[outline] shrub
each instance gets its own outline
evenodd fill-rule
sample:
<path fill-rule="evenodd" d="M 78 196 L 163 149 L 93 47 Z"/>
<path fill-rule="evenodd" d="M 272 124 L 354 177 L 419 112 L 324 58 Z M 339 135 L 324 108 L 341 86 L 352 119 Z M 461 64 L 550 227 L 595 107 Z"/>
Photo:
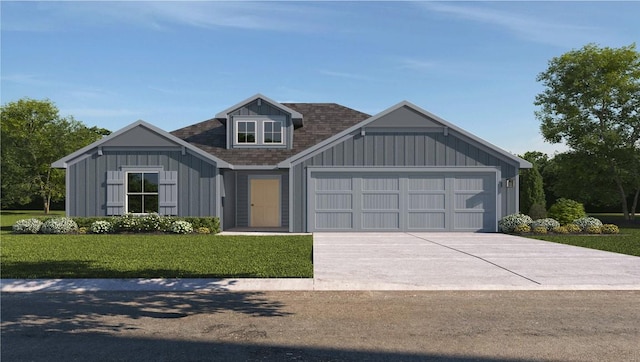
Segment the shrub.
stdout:
<path fill-rule="evenodd" d="M 538 227 L 542 227 L 546 228 L 547 232 L 557 227 L 560 227 L 560 223 L 557 221 L 551 218 L 545 218 L 543 219 L 539 219 L 532 222 L 531 226 L 534 230 Z"/>
<path fill-rule="evenodd" d="M 500 232 L 509 233 L 514 232 L 516 227 L 520 225 L 524 225 L 529 226 L 533 220 L 529 216 L 519 213 L 508 215 L 499 220 L 498 224 Z"/>
<path fill-rule="evenodd" d="M 566 226 L 559 226 L 557 227 L 552 229 L 552 232 L 559 234 L 568 234 L 569 232 Z"/>
<path fill-rule="evenodd" d="M 538 234 L 547 234 L 548 230 L 546 226 L 537 226 L 532 228 L 533 233 Z"/>
<path fill-rule="evenodd" d="M 138 226 L 139 218 L 132 214 L 123 214 L 125 215 L 118 216 L 113 219 L 113 227 L 116 232 L 132 232 L 137 231 Z"/>
<path fill-rule="evenodd" d="M 196 229 L 196 233 L 201 234 L 210 234 L 210 229 L 206 227 L 200 227 Z"/>
<path fill-rule="evenodd" d="M 596 218 L 590 217 L 582 217 L 584 218 L 577 219 L 573 221 L 573 224 L 577 225 L 582 231 L 586 231 L 587 228 L 592 227 L 600 227 L 603 225 L 601 221 Z"/>
<path fill-rule="evenodd" d="M 600 234 L 602 233 L 601 228 L 601 226 L 589 226 L 584 230 L 589 234 Z"/>
<path fill-rule="evenodd" d="M 603 224 L 601 228 L 601 232 L 604 234 L 618 234 L 619 232 L 619 227 L 613 224 Z"/>
<path fill-rule="evenodd" d="M 76 222 L 70 218 L 64 217 L 60 218 L 53 218 L 45 221 L 41 227 L 40 232 L 46 234 L 65 234 L 78 231 L 78 226 Z"/>
<path fill-rule="evenodd" d="M 531 229 L 529 225 L 524 224 L 520 224 L 515 227 L 513 231 L 515 233 L 526 233 L 531 232 Z"/>
<path fill-rule="evenodd" d="M 565 225 L 565 229 L 566 228 L 568 233 L 577 233 L 581 232 L 581 230 L 579 226 L 574 224 L 569 224 Z"/>
<path fill-rule="evenodd" d="M 202 227 L 206 227 L 213 233 L 220 233 L 220 222 L 219 218 L 215 217 L 185 217 L 180 219 L 191 223 L 195 230 L 196 229 Z"/>
<path fill-rule="evenodd" d="M 541 204 L 537 203 L 531 206 L 529 210 L 528 214 L 531 218 L 535 220 L 538 219 L 542 219 L 547 218 L 547 212 L 545 206 Z"/>
<path fill-rule="evenodd" d="M 91 225 L 96 221 L 108 221 L 114 219 L 111 217 L 73 217 L 72 219 L 75 221 L 79 228 L 84 227 L 90 229 Z"/>
<path fill-rule="evenodd" d="M 579 203 L 576 201 L 568 199 L 561 198 L 553 205 L 549 208 L 548 216 L 556 220 L 562 224 L 567 224 L 571 223 L 575 220 L 585 217 L 586 215 L 583 204 Z"/>
<path fill-rule="evenodd" d="M 137 215 L 138 219 L 134 228 L 134 231 L 141 232 L 148 232 L 161 231 L 163 222 L 163 217 L 156 213 L 150 213 L 144 215 L 138 216 Z"/>
<path fill-rule="evenodd" d="M 93 222 L 90 227 L 90 232 L 93 233 L 98 234 L 109 233 L 113 231 L 113 226 L 110 222 L 106 221 L 99 220 L 94 222 Z"/>
<path fill-rule="evenodd" d="M 39 232 L 43 224 L 40 220 L 33 218 L 29 219 L 22 219 L 17 221 L 12 227 L 12 232 L 19 234 L 35 234 Z"/>
<path fill-rule="evenodd" d="M 77 231 L 79 235 L 80 234 L 87 234 L 88 230 L 88 228 L 86 227 L 79 227 Z"/>
<path fill-rule="evenodd" d="M 185 234 L 193 232 L 193 228 L 192 224 L 186 221 L 182 220 L 177 220 L 172 223 L 169 230 L 174 233 L 183 234 Z"/>

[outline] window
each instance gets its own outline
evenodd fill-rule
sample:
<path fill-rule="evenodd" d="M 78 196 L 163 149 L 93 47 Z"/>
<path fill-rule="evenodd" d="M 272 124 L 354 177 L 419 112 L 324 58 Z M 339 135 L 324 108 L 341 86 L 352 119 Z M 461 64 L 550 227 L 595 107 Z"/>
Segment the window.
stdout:
<path fill-rule="evenodd" d="M 282 144 L 282 123 L 278 121 L 263 121 L 263 143 L 268 144 Z"/>
<path fill-rule="evenodd" d="M 157 213 L 159 210 L 158 195 L 158 187 L 159 181 L 157 172 L 128 172 L 126 180 L 127 213 Z"/>
<path fill-rule="evenodd" d="M 237 137 L 236 142 L 240 144 L 256 144 L 256 121 L 237 121 Z"/>

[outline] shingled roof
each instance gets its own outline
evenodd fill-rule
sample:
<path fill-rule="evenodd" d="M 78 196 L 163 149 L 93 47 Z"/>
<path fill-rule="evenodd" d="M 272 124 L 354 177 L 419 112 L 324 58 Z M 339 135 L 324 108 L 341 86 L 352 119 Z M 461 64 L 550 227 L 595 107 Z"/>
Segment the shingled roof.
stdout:
<path fill-rule="evenodd" d="M 280 162 L 305 150 L 358 123 L 370 117 L 370 115 L 333 103 L 283 103 L 281 104 L 300 113 L 304 116 L 304 126 L 294 130 L 292 149 L 226 149 L 226 127 L 216 119 L 211 119 L 170 132 L 173 135 L 233 165 L 260 166 L 276 165 Z"/>

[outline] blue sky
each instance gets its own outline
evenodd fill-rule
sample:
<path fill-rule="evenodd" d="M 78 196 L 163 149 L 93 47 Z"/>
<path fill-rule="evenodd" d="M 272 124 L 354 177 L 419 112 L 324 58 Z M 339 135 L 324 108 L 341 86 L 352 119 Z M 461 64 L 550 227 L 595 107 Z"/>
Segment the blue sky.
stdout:
<path fill-rule="evenodd" d="M 114 131 L 141 118 L 169 131 L 211 118 L 218 112 L 259 92 L 280 102 L 335 102 L 373 115 L 405 99 L 514 154 L 535 150 L 552 154 L 566 148 L 543 142 L 533 104 L 535 95 L 543 89 L 535 79 L 551 58 L 590 43 L 616 48 L 640 41 L 639 2 L 330 2 L 125 2 L 1 2 L 1 104 L 27 97 L 52 100 L 64 116 L 70 115 L 90 126 L 96 125 Z"/>

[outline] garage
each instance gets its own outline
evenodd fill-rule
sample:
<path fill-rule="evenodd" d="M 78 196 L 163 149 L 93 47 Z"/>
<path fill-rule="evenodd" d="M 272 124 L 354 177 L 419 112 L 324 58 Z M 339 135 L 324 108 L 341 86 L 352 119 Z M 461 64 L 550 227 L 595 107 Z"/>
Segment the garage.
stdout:
<path fill-rule="evenodd" d="M 402 171 L 398 170 L 372 171 L 351 171 L 310 170 L 308 174 L 308 231 L 477 231 L 492 232 L 497 230 L 499 171 L 494 168 L 478 170 L 464 170 L 452 168 L 447 170 L 438 170 Z"/>

